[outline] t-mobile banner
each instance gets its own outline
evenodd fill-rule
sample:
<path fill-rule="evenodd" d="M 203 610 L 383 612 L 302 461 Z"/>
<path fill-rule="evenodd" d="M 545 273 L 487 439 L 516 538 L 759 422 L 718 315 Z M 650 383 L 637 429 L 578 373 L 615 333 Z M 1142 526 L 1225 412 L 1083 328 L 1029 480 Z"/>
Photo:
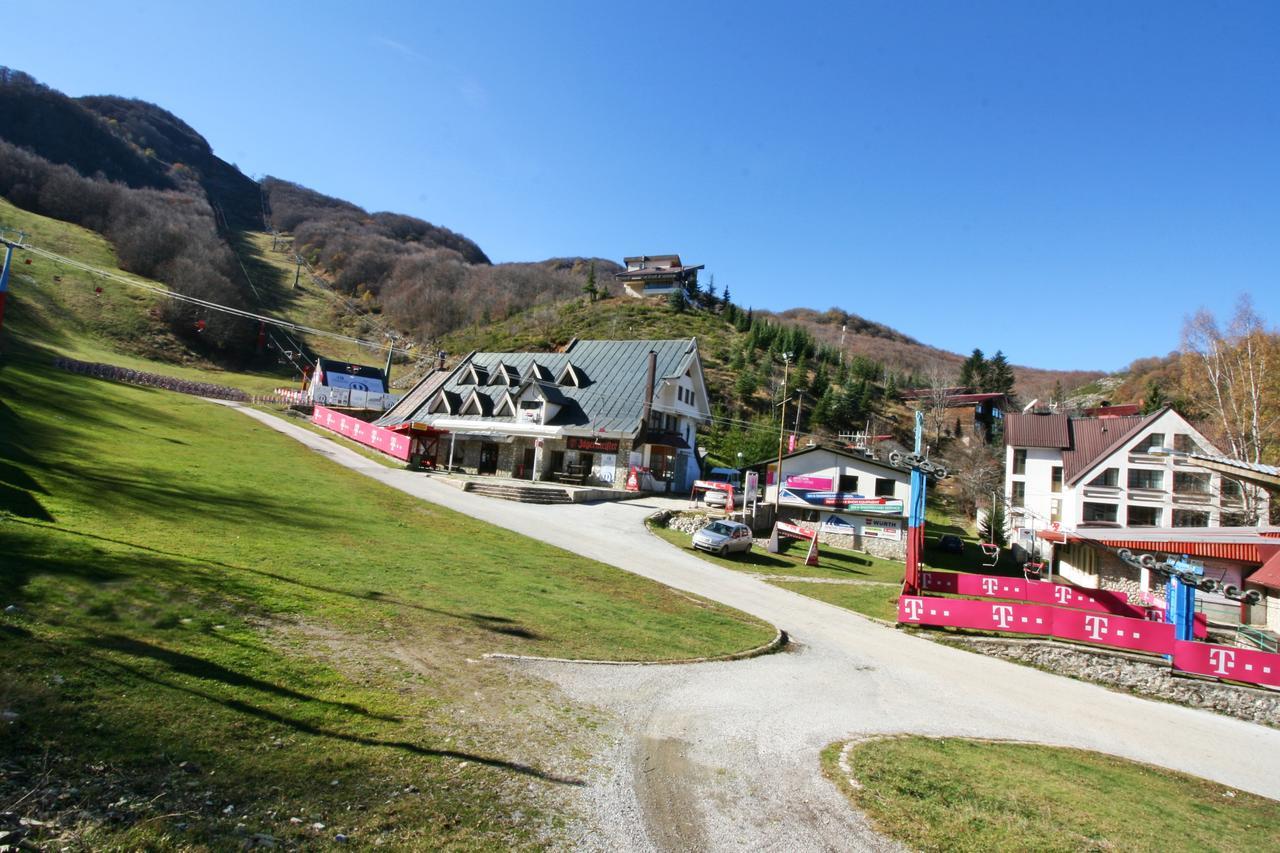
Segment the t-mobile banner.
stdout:
<path fill-rule="evenodd" d="M 321 406 L 315 406 L 313 414 L 313 423 L 399 459 L 408 460 L 410 456 L 411 442 L 410 438 Z"/>
<path fill-rule="evenodd" d="M 1061 608 L 1054 608 L 1053 613 L 1052 635 L 1057 638 L 1116 647 L 1159 654 L 1168 654 L 1174 639 L 1174 626 L 1169 623 L 1149 621 L 1144 619 Z"/>
<path fill-rule="evenodd" d="M 1146 618 L 1144 609 L 1127 603 L 1127 595 L 1122 592 L 1088 589 L 1057 583 L 987 575 L 941 572 L 922 572 L 921 588 L 926 591 L 1027 601 L 1033 603 L 1097 611 L 1135 618 Z"/>
<path fill-rule="evenodd" d="M 1052 626 L 1052 608 L 1035 605 L 928 597 L 902 596 L 899 600 L 899 621 L 903 623 L 966 628 L 982 630 L 1039 634 L 1049 634 Z"/>
<path fill-rule="evenodd" d="M 1175 670 L 1232 680 L 1280 687 L 1280 655 L 1247 649 L 1198 642 L 1174 640 L 1173 645 L 1173 666 Z"/>

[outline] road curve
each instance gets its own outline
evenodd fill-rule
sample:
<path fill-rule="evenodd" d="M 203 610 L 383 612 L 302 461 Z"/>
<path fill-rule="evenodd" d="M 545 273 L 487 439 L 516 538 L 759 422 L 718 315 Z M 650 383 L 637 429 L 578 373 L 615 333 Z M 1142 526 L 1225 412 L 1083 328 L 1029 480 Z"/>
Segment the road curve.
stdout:
<path fill-rule="evenodd" d="M 243 413 L 299 441 L 336 462 L 404 492 L 562 548 L 748 612 L 788 631 L 798 650 L 746 661 L 679 666 L 615 667 L 537 663 L 523 664 L 578 699 L 613 711 L 620 721 L 619 737 L 600 777 L 584 792 L 599 821 L 580 840 L 581 846 L 602 849 L 884 849 L 893 846 L 875 834 L 818 770 L 818 751 L 830 742 L 861 735 L 896 733 L 1007 738 L 1097 750 L 1202 776 L 1228 786 L 1280 799 L 1280 731 L 1200 710 L 1147 700 L 913 637 L 838 608 L 715 565 L 667 545 L 644 528 L 642 519 L 658 505 L 657 501 L 541 506 L 499 501 L 467 493 L 422 474 L 385 467 L 319 435 L 263 412 L 242 408 Z"/>

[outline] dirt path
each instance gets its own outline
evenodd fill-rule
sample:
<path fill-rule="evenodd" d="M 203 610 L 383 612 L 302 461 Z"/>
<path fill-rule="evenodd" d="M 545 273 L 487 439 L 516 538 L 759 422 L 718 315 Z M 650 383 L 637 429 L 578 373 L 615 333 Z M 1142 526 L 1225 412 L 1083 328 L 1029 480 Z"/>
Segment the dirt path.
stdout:
<path fill-rule="evenodd" d="M 838 608 L 687 555 L 645 531 L 642 519 L 664 503 L 653 499 L 618 504 L 537 506 L 498 501 L 459 491 L 428 476 L 387 468 L 271 415 L 245 409 L 246 414 L 293 437 L 337 462 L 396 488 L 512 530 L 746 611 L 786 629 L 796 642 L 794 651 L 746 661 L 679 666 L 619 667 L 530 662 L 518 664 L 558 685 L 571 698 L 609 710 L 618 722 L 613 746 L 582 795 L 594 820 L 579 833 L 580 847 L 604 850 L 813 850 L 884 849 L 893 847 L 877 836 L 819 771 L 818 753 L 828 743 L 856 736 L 904 732 L 1017 739 L 1098 750 L 1207 777 L 1227 785 L 1280 799 L 1280 731 L 1196 710 L 1141 699 L 915 638 Z"/>

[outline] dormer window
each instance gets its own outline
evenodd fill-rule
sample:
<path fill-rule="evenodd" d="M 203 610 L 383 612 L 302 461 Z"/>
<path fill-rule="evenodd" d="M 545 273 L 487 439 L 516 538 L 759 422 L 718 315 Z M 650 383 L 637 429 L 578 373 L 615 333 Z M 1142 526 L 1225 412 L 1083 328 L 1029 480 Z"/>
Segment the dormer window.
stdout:
<path fill-rule="evenodd" d="M 491 403 L 490 399 L 485 395 L 481 394 L 478 390 L 473 390 L 466 403 L 461 410 L 461 415 L 475 415 L 484 416 Z"/>
<path fill-rule="evenodd" d="M 500 362 L 494 370 L 489 384 L 494 385 L 502 385 L 513 386 L 519 384 L 519 371 L 513 367 Z"/>
<path fill-rule="evenodd" d="M 506 392 L 500 399 L 494 409 L 493 415 L 496 417 L 503 416 L 516 417 L 516 404 L 513 396 L 510 392 Z"/>
<path fill-rule="evenodd" d="M 580 369 L 571 363 L 567 363 L 560 376 L 557 381 L 559 385 L 577 387 L 582 387 L 585 383 L 585 376 Z"/>
<path fill-rule="evenodd" d="M 428 414 L 453 414 L 453 401 L 449 392 L 445 391 L 439 391 L 428 407 Z"/>
<path fill-rule="evenodd" d="M 535 362 L 531 365 L 530 372 L 530 377 L 535 380 L 541 382 L 555 382 L 554 375 L 550 369 L 545 366 Z"/>
<path fill-rule="evenodd" d="M 473 385 L 482 386 L 486 384 L 489 376 L 488 371 L 485 367 L 471 363 L 459 378 L 458 385 Z"/>

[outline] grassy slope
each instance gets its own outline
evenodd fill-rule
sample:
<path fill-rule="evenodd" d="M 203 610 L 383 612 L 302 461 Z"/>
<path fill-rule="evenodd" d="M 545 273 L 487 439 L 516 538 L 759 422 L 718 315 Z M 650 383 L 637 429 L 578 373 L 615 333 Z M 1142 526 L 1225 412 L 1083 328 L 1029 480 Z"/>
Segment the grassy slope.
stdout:
<path fill-rule="evenodd" d="M 766 641 L 773 629 L 747 617 L 414 500 L 340 469 L 235 412 L 181 395 L 96 381 L 49 368 L 54 353 L 256 389 L 272 387 L 279 378 L 213 371 L 147 318 L 151 298 L 115 284 L 94 296 L 92 279 L 39 261 L 18 267 L 0 353 L 0 605 L 19 604 L 20 614 L 0 616 L 0 709 L 16 714 L 0 739 L 0 805 L 30 816 L 63 814 L 78 844 L 92 847 L 230 843 L 237 824 L 281 838 L 382 837 L 397 846 L 500 847 L 536 844 L 564 818 L 561 798 L 590 760 L 592 716 L 501 666 L 472 662 L 487 650 L 588 657 L 664 658 L 739 650 Z M 0 219 L 23 226 L 38 244 L 108 268 L 115 263 L 109 246 L 89 232 L 4 207 Z M 157 364 L 146 356 L 189 358 L 185 366 Z"/>
<path fill-rule="evenodd" d="M 853 788 L 838 767 L 839 744 L 828 748 L 823 755 L 824 768 L 856 806 L 866 812 L 879 830 L 915 849 L 973 851 L 1008 850 L 1076 851 L 1083 850 L 1186 850 L 1257 851 L 1278 849 L 1275 831 L 1280 822 L 1280 803 L 1197 778 L 1113 757 L 1071 749 L 950 739 L 906 738 L 864 742 L 853 749 L 849 761 L 861 788 Z"/>

